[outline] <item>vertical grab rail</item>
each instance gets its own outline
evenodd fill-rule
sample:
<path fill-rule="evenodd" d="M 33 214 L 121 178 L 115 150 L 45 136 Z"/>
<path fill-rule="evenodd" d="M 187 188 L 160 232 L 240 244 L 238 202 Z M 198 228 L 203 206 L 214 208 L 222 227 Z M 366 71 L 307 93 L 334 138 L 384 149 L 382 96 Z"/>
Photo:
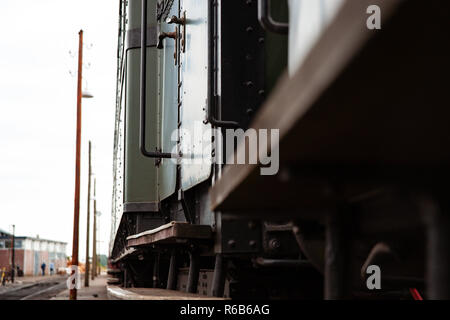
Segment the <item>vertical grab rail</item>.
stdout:
<path fill-rule="evenodd" d="M 141 60 L 140 73 L 140 137 L 140 150 L 142 154 L 146 157 L 159 159 L 166 158 L 177 158 L 176 154 L 157 152 L 151 152 L 146 149 L 146 93 L 147 61 L 147 0 L 142 0 L 142 8 L 141 31 L 141 49 L 140 56 Z"/>
<path fill-rule="evenodd" d="M 289 23 L 283 23 L 277 22 L 272 18 L 270 8 L 271 8 L 270 3 L 271 0 L 258 0 L 258 19 L 262 27 L 266 30 L 274 33 L 285 34 L 289 34 Z"/>
<path fill-rule="evenodd" d="M 216 106 L 217 108 L 217 101 L 215 94 L 215 83 L 217 82 L 215 78 L 215 69 L 217 66 L 217 57 L 215 52 L 216 48 L 217 35 L 216 26 L 217 21 L 216 10 L 217 2 L 213 0 L 208 0 L 208 73 L 207 75 L 208 79 L 207 98 L 208 102 L 207 113 L 207 117 L 206 121 L 212 125 L 212 126 L 226 128 L 240 128 L 240 124 L 235 121 L 230 121 L 220 120 L 216 118 L 217 114 Z"/>

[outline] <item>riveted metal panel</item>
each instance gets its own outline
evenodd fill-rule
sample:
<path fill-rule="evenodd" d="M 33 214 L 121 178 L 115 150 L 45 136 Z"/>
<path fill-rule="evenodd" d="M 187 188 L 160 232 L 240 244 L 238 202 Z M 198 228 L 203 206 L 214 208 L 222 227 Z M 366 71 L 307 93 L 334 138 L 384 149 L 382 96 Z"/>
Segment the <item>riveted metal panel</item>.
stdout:
<path fill-rule="evenodd" d="M 257 18 L 257 1 L 231 1 L 221 0 L 219 11 L 221 20 L 219 40 L 221 44 L 220 57 L 221 78 L 220 95 L 220 107 L 222 119 L 237 121 L 246 130 L 252 117 L 264 100 L 266 76 L 266 45 L 265 32 L 260 25 Z M 226 159 L 231 155 L 227 154 Z"/>
<path fill-rule="evenodd" d="M 181 150 L 184 156 L 193 159 L 198 160 L 198 163 L 181 163 L 181 186 L 183 190 L 187 190 L 209 178 L 211 173 L 211 166 L 210 162 L 211 156 L 211 126 L 203 123 L 206 118 L 208 78 L 208 8 L 206 1 L 190 0 L 180 0 L 181 4 L 180 16 L 186 11 L 185 51 L 181 50 L 181 72 L 180 76 L 181 88 Z"/>

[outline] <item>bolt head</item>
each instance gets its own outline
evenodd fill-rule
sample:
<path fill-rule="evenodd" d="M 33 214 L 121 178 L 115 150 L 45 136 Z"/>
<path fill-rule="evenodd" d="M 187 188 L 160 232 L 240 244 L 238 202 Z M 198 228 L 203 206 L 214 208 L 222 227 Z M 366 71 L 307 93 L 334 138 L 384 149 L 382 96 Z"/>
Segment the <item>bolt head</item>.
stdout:
<path fill-rule="evenodd" d="M 269 246 L 272 250 L 276 250 L 280 248 L 281 244 L 279 240 L 277 239 L 271 239 L 269 242 Z"/>

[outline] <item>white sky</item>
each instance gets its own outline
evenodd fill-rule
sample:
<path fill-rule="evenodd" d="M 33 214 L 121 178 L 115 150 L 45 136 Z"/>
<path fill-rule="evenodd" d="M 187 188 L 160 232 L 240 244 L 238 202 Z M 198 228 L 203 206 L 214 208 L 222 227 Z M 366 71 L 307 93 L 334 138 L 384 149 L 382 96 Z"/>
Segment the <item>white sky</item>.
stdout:
<path fill-rule="evenodd" d="M 74 202 L 76 111 L 76 78 L 69 75 L 69 70 L 76 72 L 77 60 L 78 33 L 81 28 L 85 31 L 85 44 L 93 44 L 92 48 L 84 53 L 85 63 L 91 62 L 91 68 L 84 71 L 84 84 L 96 98 L 83 100 L 82 159 L 80 213 L 80 260 L 84 261 L 86 236 L 87 180 L 87 147 L 89 138 L 93 141 L 93 167 L 97 180 L 97 210 L 102 212 L 98 237 L 100 252 L 107 255 L 109 242 L 112 183 L 112 161 L 115 100 L 118 0 L 0 0 L 0 228 L 10 232 L 12 223 L 16 225 L 16 234 L 23 236 L 34 236 L 68 242 L 67 254 L 71 256 Z M 70 56 L 69 51 L 73 52 L 75 56 Z"/>

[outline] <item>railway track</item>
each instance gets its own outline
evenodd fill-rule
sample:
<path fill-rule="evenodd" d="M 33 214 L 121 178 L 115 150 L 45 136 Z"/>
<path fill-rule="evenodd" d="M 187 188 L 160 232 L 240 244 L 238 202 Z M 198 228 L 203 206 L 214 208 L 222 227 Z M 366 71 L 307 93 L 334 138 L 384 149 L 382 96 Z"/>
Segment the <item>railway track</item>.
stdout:
<path fill-rule="evenodd" d="M 52 279 L 48 281 L 39 282 L 23 286 L 19 288 L 10 290 L 6 292 L 0 294 L 0 300 L 48 300 L 55 296 L 60 292 L 66 288 L 66 278 L 62 277 L 60 278 Z"/>

